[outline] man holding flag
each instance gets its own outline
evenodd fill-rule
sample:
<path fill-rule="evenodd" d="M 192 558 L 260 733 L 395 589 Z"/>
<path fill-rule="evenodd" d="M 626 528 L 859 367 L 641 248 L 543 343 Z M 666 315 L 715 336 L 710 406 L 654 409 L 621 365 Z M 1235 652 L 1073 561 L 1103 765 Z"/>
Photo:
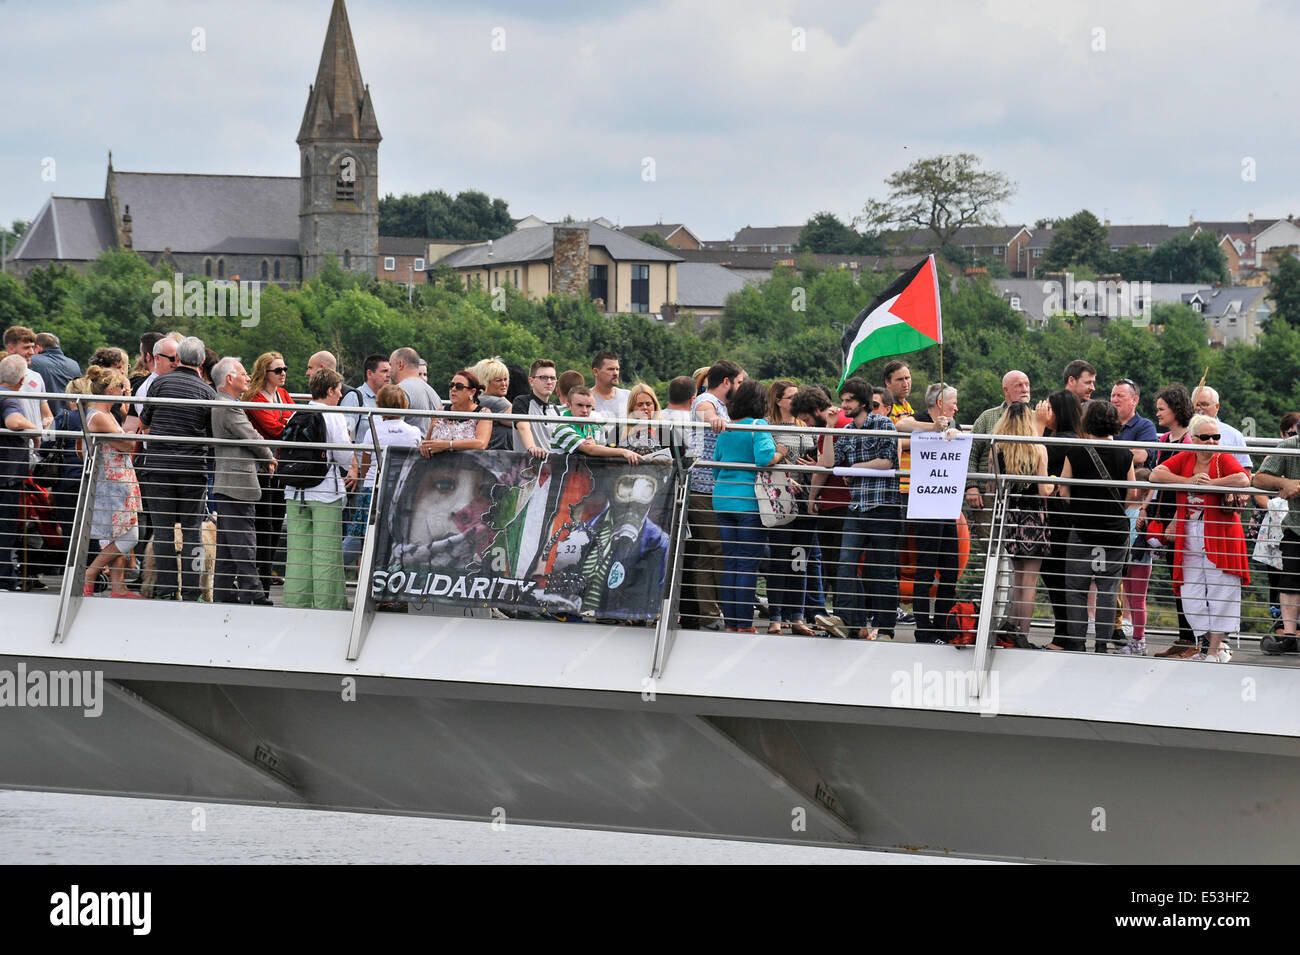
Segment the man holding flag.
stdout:
<path fill-rule="evenodd" d="M 842 340 L 844 363 L 841 386 L 858 367 L 877 358 L 905 354 L 935 345 L 940 345 L 940 379 L 942 375 L 942 324 L 936 263 L 932 253 L 901 276 L 857 315 L 845 331 Z M 895 397 L 889 416 L 895 430 L 904 433 L 935 428 L 939 425 L 917 422 L 908 399 L 912 382 L 909 364 L 895 360 L 884 368 L 885 385 Z M 900 478 L 900 517 L 905 515 L 909 482 L 906 476 Z M 899 441 L 899 468 L 910 469 L 910 456 L 906 441 Z M 882 628 L 882 635 L 893 637 L 893 627 L 887 625 Z M 911 534 L 911 525 L 909 521 L 902 532 Z M 911 622 L 905 616 L 899 622 Z"/>

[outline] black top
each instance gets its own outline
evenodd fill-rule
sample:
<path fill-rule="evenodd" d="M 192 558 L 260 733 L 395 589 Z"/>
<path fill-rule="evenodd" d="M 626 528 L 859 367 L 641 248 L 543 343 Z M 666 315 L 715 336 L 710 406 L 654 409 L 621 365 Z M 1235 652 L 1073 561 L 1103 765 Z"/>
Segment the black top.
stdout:
<path fill-rule="evenodd" d="M 1093 485 L 1070 485 L 1069 490 L 1073 527 L 1085 545 L 1118 548 L 1126 546 L 1129 533 L 1129 524 L 1124 502 L 1126 491 L 1108 483 Z M 1099 473 L 1087 448 L 1074 446 L 1067 449 L 1066 457 L 1070 462 L 1072 477 L 1107 482 L 1126 480 L 1133 461 L 1132 452 L 1126 448 L 1110 446 L 1097 447 L 1093 449 L 1108 473 Z"/>
<path fill-rule="evenodd" d="M 28 460 L 27 439 L 19 433 L 12 434 L 0 433 L 0 486 L 8 486 L 19 483 L 28 476 Z M 15 392 L 0 391 L 0 427 L 4 427 L 4 421 L 14 414 L 23 415 L 23 408 Z"/>
<path fill-rule="evenodd" d="M 160 436 L 211 437 L 210 406 L 182 406 L 146 405 L 142 410 L 141 419 L 151 435 L 145 456 L 146 463 L 141 467 L 146 470 L 191 470 L 204 468 L 212 446 L 200 444 L 171 444 L 151 439 Z M 201 379 L 195 370 L 183 366 L 157 379 L 151 384 L 147 397 L 215 400 L 216 392 Z"/>

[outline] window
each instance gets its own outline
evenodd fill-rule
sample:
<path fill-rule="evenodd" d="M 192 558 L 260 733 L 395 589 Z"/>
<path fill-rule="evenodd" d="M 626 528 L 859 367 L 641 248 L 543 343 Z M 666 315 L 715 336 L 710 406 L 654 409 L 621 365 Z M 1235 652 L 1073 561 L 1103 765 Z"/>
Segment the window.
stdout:
<path fill-rule="evenodd" d="M 499 271 L 494 271 L 493 276 L 493 284 L 494 288 L 500 288 L 500 275 Z"/>
<path fill-rule="evenodd" d="M 275 280 L 278 281 L 281 279 L 281 264 L 279 260 L 276 260 L 274 263 L 273 275 Z"/>
<path fill-rule="evenodd" d="M 588 288 L 589 296 L 593 301 L 598 300 L 608 303 L 608 265 L 589 265 L 589 279 Z"/>
<path fill-rule="evenodd" d="M 425 271 L 425 258 L 415 257 L 413 266 L 415 271 L 420 272 Z"/>
<path fill-rule="evenodd" d="M 519 270 L 515 269 L 513 273 L 513 279 L 512 286 L 517 289 L 519 288 Z"/>
<path fill-rule="evenodd" d="M 204 262 L 204 271 L 205 277 L 210 278 L 212 277 L 213 269 L 212 259 L 208 258 Z"/>
<path fill-rule="evenodd" d="M 383 267 L 385 271 L 395 271 L 395 257 L 387 256 L 384 259 L 384 263 Z"/>
<path fill-rule="evenodd" d="M 631 265 L 631 294 L 630 311 L 640 313 L 649 313 L 649 265 Z"/>
<path fill-rule="evenodd" d="M 1006 250 L 1004 246 L 995 246 L 993 250 L 993 255 L 996 257 L 1005 257 Z"/>
<path fill-rule="evenodd" d="M 1199 300 L 1191 302 L 1191 306 L 1196 313 L 1201 313 L 1203 309 L 1203 304 Z"/>
<path fill-rule="evenodd" d="M 355 157 L 345 156 L 340 160 L 335 197 L 336 201 L 355 201 L 355 187 L 357 175 L 357 163 Z"/>
<path fill-rule="evenodd" d="M 217 279 L 224 279 L 225 275 L 225 268 L 224 259 L 218 259 L 217 266 Z"/>
<path fill-rule="evenodd" d="M 1043 248 L 1034 248 L 1032 251 L 1032 258 L 1037 259 L 1042 258 Z"/>
<path fill-rule="evenodd" d="M 262 260 L 260 268 L 260 279 L 264 282 L 268 281 L 270 272 L 269 264 L 267 260 Z"/>
<path fill-rule="evenodd" d="M 1010 299 L 1010 307 L 1014 310 L 1021 310 L 1021 299 L 1019 295 L 1013 295 Z"/>
<path fill-rule="evenodd" d="M 345 249 L 343 255 L 343 269 L 351 269 L 351 257 L 350 250 Z"/>

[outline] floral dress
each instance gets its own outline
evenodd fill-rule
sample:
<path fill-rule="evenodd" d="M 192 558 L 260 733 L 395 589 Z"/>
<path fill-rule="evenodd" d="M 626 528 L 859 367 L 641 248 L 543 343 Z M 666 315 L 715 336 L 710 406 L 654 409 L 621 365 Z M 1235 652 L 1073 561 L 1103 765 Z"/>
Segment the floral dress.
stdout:
<path fill-rule="evenodd" d="M 100 448 L 90 532 L 91 536 L 103 541 L 114 541 L 127 534 L 138 525 L 139 513 L 142 507 L 140 490 L 130 453 L 117 450 L 105 445 Z M 94 415 L 105 413 L 94 409 L 87 417 L 87 425 Z"/>

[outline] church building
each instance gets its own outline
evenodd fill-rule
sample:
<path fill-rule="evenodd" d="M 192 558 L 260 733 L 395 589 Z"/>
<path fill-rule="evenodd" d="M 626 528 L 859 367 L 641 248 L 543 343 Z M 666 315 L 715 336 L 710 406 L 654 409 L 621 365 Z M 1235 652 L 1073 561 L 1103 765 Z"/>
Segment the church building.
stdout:
<path fill-rule="evenodd" d="M 334 0 L 315 82 L 310 88 L 297 141 L 300 153 L 300 177 L 123 172 L 115 169 L 110 152 L 103 198 L 49 198 L 8 259 L 9 271 L 23 276 L 35 268 L 59 264 L 83 270 L 107 248 L 133 249 L 153 265 L 166 265 L 186 274 L 216 279 L 258 280 L 283 284 L 296 283 L 315 274 L 331 254 L 345 270 L 375 275 L 378 268 L 378 147 L 381 137 L 368 87 L 363 82 L 344 1 Z"/>

